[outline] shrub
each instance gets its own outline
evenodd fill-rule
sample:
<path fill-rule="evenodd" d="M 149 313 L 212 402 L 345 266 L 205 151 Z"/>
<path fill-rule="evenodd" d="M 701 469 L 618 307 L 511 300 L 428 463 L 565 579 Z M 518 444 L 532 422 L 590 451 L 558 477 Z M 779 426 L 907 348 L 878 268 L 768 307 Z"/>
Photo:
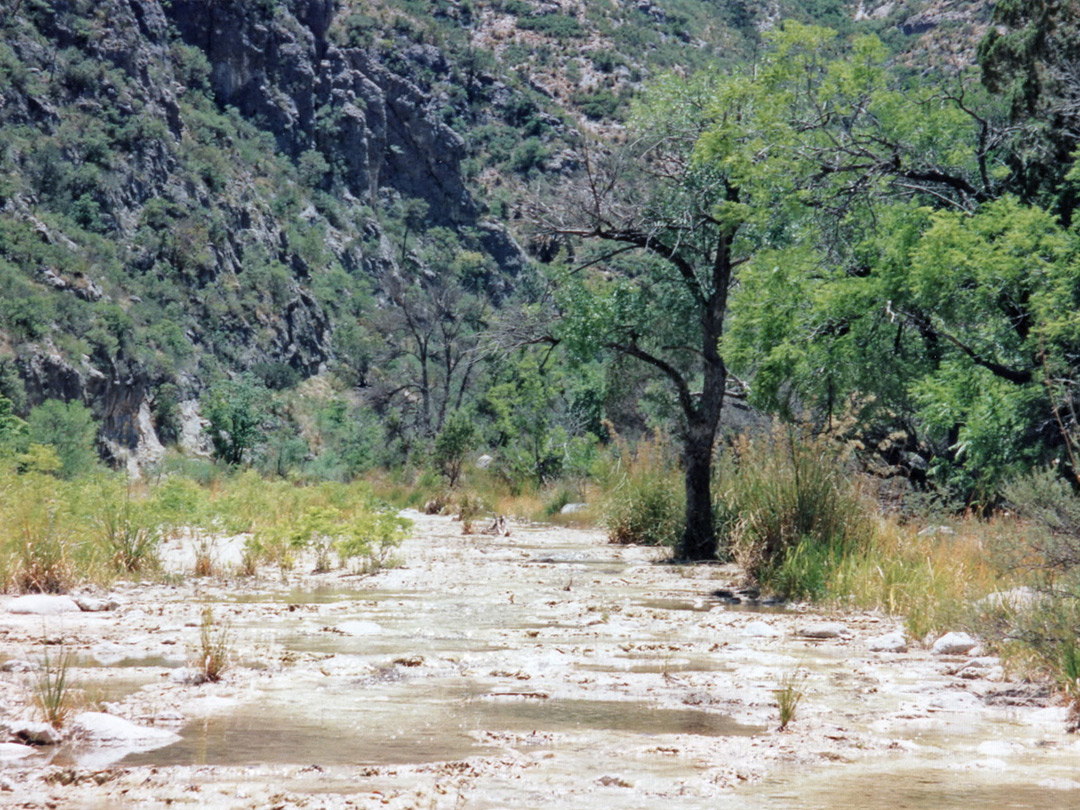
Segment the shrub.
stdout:
<path fill-rule="evenodd" d="M 870 542 L 874 532 L 853 486 L 843 473 L 838 455 L 824 440 L 797 437 L 792 431 L 757 440 L 741 439 L 732 449 L 719 475 L 721 512 L 726 518 L 727 541 L 738 563 L 761 583 L 791 597 L 823 595 L 832 571 L 846 555 Z"/>
<path fill-rule="evenodd" d="M 446 421 L 434 444 L 433 462 L 439 467 L 441 473 L 446 477 L 449 487 L 453 488 L 458 480 L 467 454 L 472 450 L 475 439 L 475 429 L 472 418 L 464 412 L 456 411 Z"/>
<path fill-rule="evenodd" d="M 147 504 L 136 502 L 129 491 L 121 493 L 115 491 L 105 492 L 100 507 L 97 524 L 102 542 L 115 568 L 123 574 L 138 574 L 156 565 L 157 547 L 162 535 L 162 522 Z"/>
<path fill-rule="evenodd" d="M 610 541 L 614 543 L 656 545 L 674 547 L 683 533 L 685 514 L 684 492 L 680 474 L 665 456 L 667 448 L 661 439 L 642 443 L 635 457 L 631 458 L 624 445 L 621 449 L 621 462 L 625 470 L 624 476 L 615 485 L 604 504 L 604 515 Z"/>
<path fill-rule="evenodd" d="M 94 448 L 96 429 L 90 410 L 80 402 L 64 402 L 54 399 L 49 399 L 31 411 L 27 421 L 28 438 L 32 443 L 54 446 L 61 461 L 60 476 L 69 479 L 92 471 L 97 465 L 97 455 Z"/>
<path fill-rule="evenodd" d="M 72 661 L 72 655 L 66 647 L 61 647 L 54 659 L 49 654 L 48 647 L 44 646 L 42 663 L 34 684 L 33 703 L 41 713 L 45 722 L 57 729 L 61 728 L 75 707 L 76 695 L 69 678 L 69 672 Z"/>
<path fill-rule="evenodd" d="M 230 664 L 229 658 L 231 653 L 231 637 L 228 625 L 217 626 L 211 607 L 205 607 L 202 612 L 199 652 L 196 667 L 201 677 L 208 682 L 218 682 Z"/>

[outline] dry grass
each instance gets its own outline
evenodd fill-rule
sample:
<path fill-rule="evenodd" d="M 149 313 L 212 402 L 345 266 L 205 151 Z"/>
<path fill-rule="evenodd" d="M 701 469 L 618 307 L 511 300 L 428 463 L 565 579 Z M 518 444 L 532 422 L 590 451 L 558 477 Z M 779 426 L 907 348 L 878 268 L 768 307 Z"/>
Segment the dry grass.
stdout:
<path fill-rule="evenodd" d="M 1010 532 L 1008 523 L 1001 520 L 988 522 L 967 517 L 948 528 L 954 533 L 933 531 L 920 535 L 918 527 L 900 525 L 889 519 L 879 519 L 873 540 L 862 553 L 844 556 L 831 574 L 827 588 L 829 598 L 847 607 L 882 610 L 891 615 L 904 617 L 912 637 L 921 638 L 928 633 L 960 626 L 969 619 L 974 602 L 992 592 L 1008 586 L 1006 575 L 995 563 L 991 548 L 1000 534 Z"/>

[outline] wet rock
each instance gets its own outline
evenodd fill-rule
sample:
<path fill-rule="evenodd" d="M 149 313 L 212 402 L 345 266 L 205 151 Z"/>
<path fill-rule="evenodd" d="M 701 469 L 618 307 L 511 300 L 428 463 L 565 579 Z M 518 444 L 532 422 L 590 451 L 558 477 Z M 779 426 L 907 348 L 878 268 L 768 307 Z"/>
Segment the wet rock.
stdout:
<path fill-rule="evenodd" d="M 137 725 L 123 718 L 100 712 L 85 712 L 75 716 L 71 724 L 72 734 L 85 742 L 100 746 L 115 746 L 143 750 L 147 750 L 176 742 L 180 739 L 179 735 L 167 730 Z"/>
<path fill-rule="evenodd" d="M 36 753 L 36 749 L 31 746 L 17 743 L 0 743 L 0 761 L 23 759 Z"/>
<path fill-rule="evenodd" d="M 976 749 L 977 753 L 982 756 L 995 757 L 1007 756 L 1023 752 L 1024 748 L 1021 744 L 1005 740 L 989 740 L 979 744 Z"/>
<path fill-rule="evenodd" d="M 779 631 L 771 625 L 764 621 L 756 620 L 748 623 L 742 630 L 742 635 L 749 637 L 777 637 L 781 635 Z"/>
<path fill-rule="evenodd" d="M 805 638 L 816 639 L 829 639 L 838 638 L 847 633 L 847 629 L 843 624 L 836 622 L 824 622 L 805 626 L 799 628 L 799 634 Z"/>
<path fill-rule="evenodd" d="M 114 610 L 119 607 L 119 602 L 111 598 L 104 598 L 88 596 L 75 596 L 74 601 L 83 612 L 102 612 Z"/>
<path fill-rule="evenodd" d="M 588 508 L 587 503 L 567 503 L 560 509 L 560 514 L 565 515 L 569 515 L 578 513 Z"/>
<path fill-rule="evenodd" d="M 195 668 L 189 667 L 182 667 L 172 671 L 169 675 L 170 682 L 185 685 L 201 685 L 207 681 L 205 673 Z"/>
<path fill-rule="evenodd" d="M 13 659 L 0 664 L 0 671 L 15 673 L 26 673 L 38 671 L 40 667 L 39 663 L 21 659 Z"/>
<path fill-rule="evenodd" d="M 8 721 L 5 725 L 7 737 L 29 745 L 48 746 L 59 744 L 63 739 L 63 734 L 48 723 L 27 721 Z"/>
<path fill-rule="evenodd" d="M 899 653 L 906 652 L 908 648 L 906 637 L 902 632 L 897 631 L 870 639 L 867 644 L 869 650 L 875 652 L 882 652 Z"/>
<path fill-rule="evenodd" d="M 71 597 L 42 594 L 32 594 L 15 598 L 5 603 L 5 609 L 12 614 L 49 616 L 82 612 L 79 606 Z"/>
<path fill-rule="evenodd" d="M 950 632 L 941 637 L 933 644 L 932 653 L 936 655 L 961 655 L 969 652 L 978 645 L 978 641 L 968 634 L 963 632 Z"/>

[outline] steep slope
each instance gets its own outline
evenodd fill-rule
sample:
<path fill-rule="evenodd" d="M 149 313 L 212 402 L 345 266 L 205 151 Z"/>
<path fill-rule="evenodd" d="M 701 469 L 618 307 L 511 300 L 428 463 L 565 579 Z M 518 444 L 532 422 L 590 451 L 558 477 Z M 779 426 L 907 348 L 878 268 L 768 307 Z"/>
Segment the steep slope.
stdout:
<path fill-rule="evenodd" d="M 212 380 L 247 369 L 280 386 L 330 370 L 363 387 L 379 345 L 400 339 L 378 316 L 396 287 L 437 282 L 461 253 L 470 256 L 469 280 L 477 293 L 498 303 L 507 300 L 527 261 L 509 233 L 519 192 L 538 173 L 575 172 L 578 162 L 569 145 L 578 125 L 617 137 L 629 100 L 643 81 L 662 71 L 749 59 L 763 30 L 788 15 L 842 27 L 883 30 L 898 48 L 945 29 L 962 30 L 968 43 L 986 2 L 851 3 L 838 0 L 753 4 L 735 0 L 639 0 L 617 3 L 417 0 L 14 0 L 0 10 L 0 368 L 2 385 L 13 387 L 16 370 L 30 407 L 48 398 L 84 401 L 100 421 L 102 450 L 115 463 L 146 461 L 161 453 L 161 444 L 196 430 L 197 401 Z"/>

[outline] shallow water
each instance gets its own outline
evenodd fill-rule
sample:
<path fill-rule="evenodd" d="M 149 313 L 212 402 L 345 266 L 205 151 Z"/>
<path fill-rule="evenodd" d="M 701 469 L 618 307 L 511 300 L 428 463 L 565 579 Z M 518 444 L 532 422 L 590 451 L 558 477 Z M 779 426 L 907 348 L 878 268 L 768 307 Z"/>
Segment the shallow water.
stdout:
<path fill-rule="evenodd" d="M 426 696 L 421 686 L 381 688 L 365 686 L 270 694 L 229 714 L 187 724 L 180 732 L 183 741 L 155 751 L 130 755 L 121 762 L 123 766 L 299 764 L 338 765 L 411 764 L 460 759 L 493 751 L 475 742 L 477 732 L 564 733 L 598 730 L 650 737 L 657 735 L 690 734 L 706 736 L 750 735 L 764 729 L 736 723 L 724 715 L 698 710 L 659 709 L 632 702 L 532 698 L 508 694 L 475 695 L 467 690 L 452 695 Z"/>

